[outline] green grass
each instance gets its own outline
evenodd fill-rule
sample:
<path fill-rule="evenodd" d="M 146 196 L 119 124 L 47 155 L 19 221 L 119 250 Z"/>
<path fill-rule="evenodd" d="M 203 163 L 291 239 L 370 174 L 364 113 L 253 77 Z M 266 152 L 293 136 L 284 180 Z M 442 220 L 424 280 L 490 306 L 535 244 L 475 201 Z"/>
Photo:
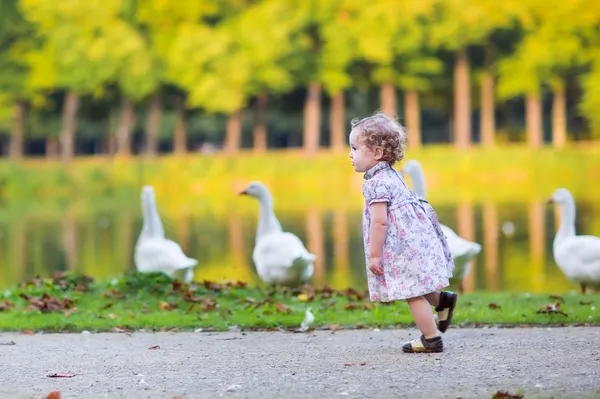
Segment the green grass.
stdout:
<path fill-rule="evenodd" d="M 413 326 L 413 321 L 404 301 L 388 304 L 370 303 L 364 292 L 349 290 L 336 291 L 331 289 L 314 290 L 308 286 L 295 291 L 282 289 L 248 288 L 241 282 L 218 283 L 202 282 L 189 285 L 158 275 L 143 275 L 134 273 L 106 282 L 96 282 L 85 276 L 56 274 L 49 278 L 37 278 L 5 292 L 0 299 L 0 331 L 97 331 L 197 329 L 226 330 L 236 325 L 241 329 L 297 329 L 309 307 L 316 318 L 311 328 L 355 328 L 376 327 L 383 328 Z M 588 295 L 570 294 L 560 297 L 543 294 L 485 293 L 469 293 L 461 296 L 454 317 L 454 326 L 500 325 L 505 326 L 534 325 L 600 325 L 600 294 Z M 536 312 L 546 305 L 560 303 L 560 310 L 566 314 Z"/>

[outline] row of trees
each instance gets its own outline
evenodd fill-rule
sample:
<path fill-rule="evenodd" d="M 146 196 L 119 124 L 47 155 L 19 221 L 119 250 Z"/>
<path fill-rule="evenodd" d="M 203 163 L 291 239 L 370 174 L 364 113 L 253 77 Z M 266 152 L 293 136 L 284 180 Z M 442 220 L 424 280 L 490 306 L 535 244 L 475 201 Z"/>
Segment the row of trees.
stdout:
<path fill-rule="evenodd" d="M 227 116 L 223 148 L 232 153 L 241 146 L 243 109 L 253 106 L 253 146 L 257 151 L 266 150 L 268 135 L 266 117 L 269 99 L 301 88 L 306 94 L 303 107 L 302 144 L 307 154 L 317 151 L 321 140 L 321 104 L 324 96 L 329 97 L 330 146 L 337 150 L 346 147 L 347 125 L 345 92 L 372 86 L 379 86 L 379 106 L 385 113 L 402 115 L 409 132 L 409 147 L 421 145 L 421 104 L 425 96 L 430 107 L 451 107 L 451 137 L 458 149 L 472 145 L 472 109 L 479 108 L 481 145 L 494 146 L 496 102 L 524 97 L 526 141 L 533 148 L 543 145 L 542 98 L 545 91 L 552 93 L 552 144 L 561 148 L 567 139 L 566 88 L 576 87 L 580 90 L 579 109 L 594 131 L 600 121 L 600 24 L 600 2 L 593 0 L 574 0 L 550 3 L 545 0 L 374 0 L 370 2 L 355 0 L 108 0 L 101 1 L 3 0 L 0 5 L 0 119 L 11 120 L 10 156 L 21 158 L 27 127 L 37 120 L 52 144 L 54 136 L 62 159 L 68 162 L 74 154 L 74 145 L 81 108 L 105 107 L 118 109 L 113 132 L 106 138 L 117 154 L 128 155 L 132 150 L 132 130 L 144 118 L 144 149 L 150 156 L 157 153 L 161 122 L 166 106 L 172 118 L 173 152 L 186 152 L 189 112 L 217 113 Z M 44 122 L 44 114 L 61 112 L 58 127 Z M 453 93 L 450 101 L 438 103 L 447 91 Z M 403 111 L 398 108 L 398 94 L 403 93 Z"/>

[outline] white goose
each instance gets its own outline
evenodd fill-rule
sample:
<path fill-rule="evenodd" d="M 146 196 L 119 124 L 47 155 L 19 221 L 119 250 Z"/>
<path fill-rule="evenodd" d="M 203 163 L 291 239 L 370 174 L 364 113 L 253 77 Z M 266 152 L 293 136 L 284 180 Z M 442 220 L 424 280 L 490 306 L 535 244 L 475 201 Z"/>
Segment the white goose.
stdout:
<path fill-rule="evenodd" d="M 141 197 L 143 220 L 143 226 L 135 247 L 134 258 L 137 270 L 143 273 L 157 272 L 161 272 L 172 278 L 176 272 L 183 269 L 187 269 L 185 276 L 185 282 L 191 282 L 193 278 L 193 269 L 198 264 L 198 260 L 187 257 L 183 252 L 179 244 L 165 238 L 165 235 L 161 220 L 155 202 L 155 195 L 152 186 L 145 186 L 142 191 Z"/>
<path fill-rule="evenodd" d="M 314 270 L 313 262 L 317 258 L 305 248 L 301 240 L 294 234 L 287 232 L 283 232 L 280 223 L 273 212 L 273 200 L 267 187 L 259 182 L 252 182 L 239 194 L 254 197 L 259 201 L 260 207 L 256 239 L 252 257 L 259 277 L 267 284 L 275 284 L 287 286 L 297 286 L 308 281 L 312 277 Z"/>
<path fill-rule="evenodd" d="M 470 261 L 481 252 L 482 248 L 480 244 L 466 240 L 457 235 L 450 227 L 440 224 L 442 230 L 447 240 L 448 245 L 452 254 L 455 265 L 454 279 L 459 282 L 459 292 L 463 292 L 463 281 L 470 270 Z M 424 174 L 421 166 L 419 162 L 415 160 L 407 160 L 403 168 L 403 173 L 409 176 L 411 180 L 413 191 L 423 198 L 426 198 L 426 186 Z"/>
<path fill-rule="evenodd" d="M 587 286 L 591 286 L 596 289 L 600 289 L 600 238 L 592 235 L 576 235 L 575 228 L 575 219 L 576 209 L 574 200 L 570 192 L 564 188 L 557 188 L 547 203 L 556 203 L 560 205 L 561 209 L 561 217 L 560 226 L 553 241 L 553 252 L 554 260 L 566 276 L 571 280 L 580 284 L 582 293 L 585 293 Z"/>

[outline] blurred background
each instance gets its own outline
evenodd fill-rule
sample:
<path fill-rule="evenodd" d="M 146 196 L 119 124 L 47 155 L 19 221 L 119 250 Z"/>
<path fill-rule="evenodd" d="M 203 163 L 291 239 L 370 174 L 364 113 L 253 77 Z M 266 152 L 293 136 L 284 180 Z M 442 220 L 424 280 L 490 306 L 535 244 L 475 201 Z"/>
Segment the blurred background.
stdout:
<path fill-rule="evenodd" d="M 545 203 L 556 187 L 567 187 L 577 199 L 577 233 L 600 235 L 600 2 L 593 0 L 374 0 L 367 2 L 356 0 L 0 0 L 0 287 L 7 287 L 35 275 L 71 269 L 104 279 L 133 268 L 133 248 L 141 227 L 140 191 L 143 184 L 153 184 L 167 236 L 180 243 L 187 254 L 199 260 L 195 279 L 239 279 L 258 283 L 251 258 L 258 212 L 257 202 L 236 195 L 250 180 L 262 180 L 273 192 L 276 213 L 285 229 L 296 233 L 317 256 L 314 285 L 365 288 L 361 226 L 362 176 L 353 172 L 348 160 L 347 137 L 351 118 L 368 116 L 378 109 L 395 116 L 408 128 L 408 158 L 418 159 L 424 167 L 429 198 L 443 222 L 462 236 L 484 246 L 465 282 L 465 290 L 542 292 L 578 289 L 559 270 L 552 257 L 552 241 L 559 222 L 558 213 Z"/>

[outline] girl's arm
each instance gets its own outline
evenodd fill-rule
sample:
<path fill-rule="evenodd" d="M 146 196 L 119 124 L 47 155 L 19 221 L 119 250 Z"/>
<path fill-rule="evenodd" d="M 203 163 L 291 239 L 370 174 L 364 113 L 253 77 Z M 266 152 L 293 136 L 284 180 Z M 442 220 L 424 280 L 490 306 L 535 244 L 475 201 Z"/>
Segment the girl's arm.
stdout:
<path fill-rule="evenodd" d="M 387 233 L 388 226 L 387 209 L 387 202 L 375 202 L 370 205 L 371 222 L 370 225 L 370 243 L 369 254 L 370 258 L 377 258 L 381 257 L 383 247 Z"/>

